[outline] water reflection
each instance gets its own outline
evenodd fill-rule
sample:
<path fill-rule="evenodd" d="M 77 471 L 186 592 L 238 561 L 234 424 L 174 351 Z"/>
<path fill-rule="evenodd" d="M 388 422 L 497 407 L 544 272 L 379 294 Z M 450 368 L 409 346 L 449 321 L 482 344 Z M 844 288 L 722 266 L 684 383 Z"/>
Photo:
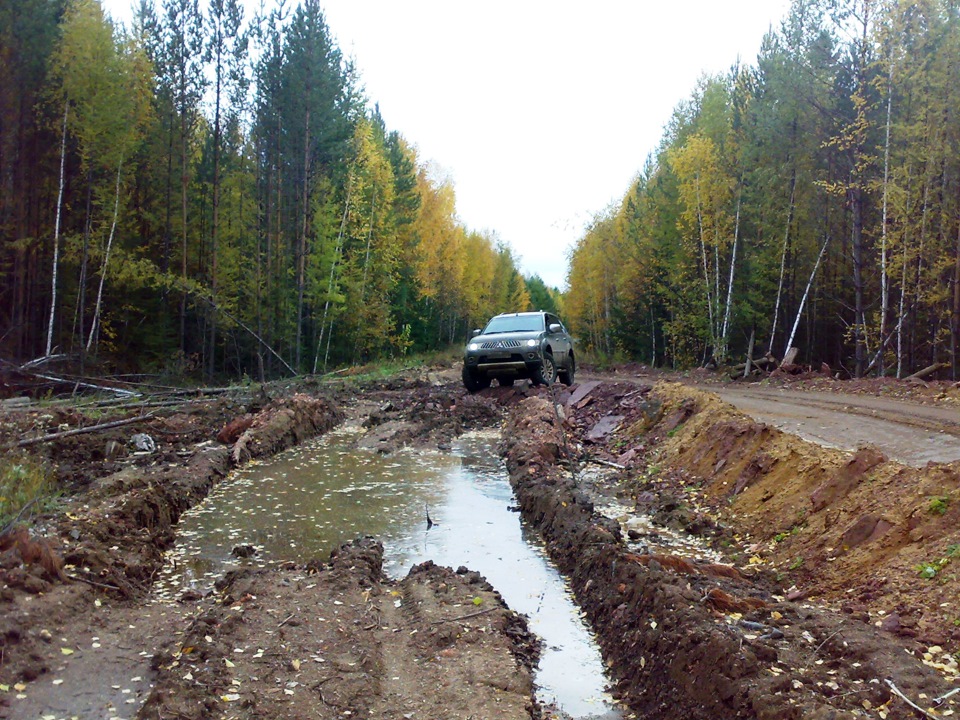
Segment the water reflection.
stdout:
<path fill-rule="evenodd" d="M 524 529 L 517 513 L 509 510 L 514 501 L 504 468 L 497 455 L 495 434 L 472 434 L 461 439 L 451 453 L 407 451 L 386 455 L 354 448 L 358 429 L 344 428 L 265 462 L 243 468 L 222 484 L 202 504 L 182 517 L 178 545 L 158 585 L 160 594 L 175 595 L 188 586 L 205 592 L 227 568 L 327 556 L 333 547 L 362 535 L 374 535 L 385 544 L 385 571 L 392 577 L 403 577 L 410 567 L 427 559 L 455 568 L 463 565 L 484 575 L 513 609 L 528 616 L 531 629 L 545 641 L 537 680 L 541 702 L 554 701 L 573 717 L 619 718 L 604 690 L 605 681 L 600 656 L 559 573 L 547 559 L 538 538 Z M 249 559 L 234 558 L 230 550 L 247 543 L 259 551 Z M 427 510 L 435 524 L 427 529 Z"/>

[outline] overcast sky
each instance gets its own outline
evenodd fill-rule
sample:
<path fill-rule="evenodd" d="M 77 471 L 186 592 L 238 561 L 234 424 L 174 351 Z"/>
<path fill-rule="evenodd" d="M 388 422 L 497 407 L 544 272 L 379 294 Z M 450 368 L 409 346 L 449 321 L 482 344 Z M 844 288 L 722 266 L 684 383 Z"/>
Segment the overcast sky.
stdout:
<path fill-rule="evenodd" d="M 525 274 L 538 274 L 550 285 L 564 287 L 568 252 L 593 217 L 622 196 L 658 141 L 675 105 L 690 95 L 701 74 L 724 72 L 738 60 L 753 65 L 765 31 L 778 27 L 790 0 L 485 0 L 321 0 L 328 24 L 342 51 L 356 61 L 369 100 L 378 103 L 389 130 L 397 130 L 418 149 L 421 159 L 435 164 L 452 179 L 456 189 L 458 215 L 467 228 L 492 231 L 515 250 Z M 104 0 L 105 9 L 118 20 L 129 19 L 131 0 Z M 260 2 L 247 0 L 248 17 Z"/>

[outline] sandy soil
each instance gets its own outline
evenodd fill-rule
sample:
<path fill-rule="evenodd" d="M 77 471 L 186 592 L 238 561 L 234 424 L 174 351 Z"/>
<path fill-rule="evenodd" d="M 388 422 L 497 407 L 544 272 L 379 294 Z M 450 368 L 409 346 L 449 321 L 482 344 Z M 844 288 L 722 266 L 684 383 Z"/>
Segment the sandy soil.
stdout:
<path fill-rule="evenodd" d="M 185 595 L 175 604 L 157 603 L 149 590 L 182 511 L 200 501 L 230 468 L 324 432 L 348 414 L 368 428 L 362 444 L 387 452 L 408 443 L 441 448 L 464 430 L 503 425 L 503 451 L 524 519 L 539 530 L 596 632 L 619 699 L 635 717 L 663 718 L 950 717 L 955 711 L 958 653 L 960 530 L 960 463 L 914 467 L 894 461 L 896 449 L 844 451 L 811 443 L 740 413 L 714 394 L 629 371 L 567 388 L 495 388 L 468 396 L 449 366 L 381 382 L 304 383 L 183 403 L 140 425 L 37 446 L 56 466 L 69 498 L 57 508 L 30 520 L 30 545 L 12 543 L 0 557 L 0 717 L 396 717 L 557 717 L 534 703 L 531 675 L 538 649 L 523 620 L 504 606 L 495 589 L 470 570 L 422 566 L 398 583 L 383 577 L 377 540 L 364 538 L 328 558 L 309 558 L 267 571 L 230 575 L 207 597 Z M 897 393 L 948 417 L 942 427 L 923 410 L 919 432 L 952 435 L 953 386 L 854 388 L 849 404 L 872 417 L 874 398 L 893 402 Z M 76 411 L 25 409 L 0 417 L 0 442 L 85 421 Z M 158 451 L 137 455 L 126 448 L 134 431 L 148 432 L 158 440 Z M 833 413 L 839 386 L 806 388 L 829 394 L 811 403 Z M 742 394 L 759 403 L 780 389 L 751 387 Z M 834 445 L 845 446 L 850 420 L 837 420 Z M 66 563 L 62 569 L 43 562 L 44 551 Z M 672 534 L 685 538 L 685 551 L 665 539 Z M 106 452 L 111 441 L 126 449 L 120 455 Z"/>

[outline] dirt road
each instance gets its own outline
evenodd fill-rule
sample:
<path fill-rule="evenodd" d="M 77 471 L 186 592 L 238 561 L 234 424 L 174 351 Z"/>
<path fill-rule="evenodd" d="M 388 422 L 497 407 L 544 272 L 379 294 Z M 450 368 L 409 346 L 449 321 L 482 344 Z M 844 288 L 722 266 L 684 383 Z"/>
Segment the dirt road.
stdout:
<path fill-rule="evenodd" d="M 720 387 L 703 387 L 757 420 L 821 445 L 851 451 L 866 445 L 873 445 L 892 458 L 904 464 L 920 468 L 928 462 L 951 462 L 960 459 L 960 407 L 931 406 L 905 400 L 832 392 L 783 388 L 731 385 Z"/>
<path fill-rule="evenodd" d="M 159 439 L 156 453 L 103 457 L 110 441 L 129 448 L 125 428 L 73 436 L 40 448 L 71 492 L 62 505 L 30 519 L 29 534 L 9 535 L 0 555 L 0 718 L 73 717 L 205 718 L 366 717 L 559 717 L 534 703 L 532 671 L 538 650 L 523 621 L 477 573 L 424 566 L 400 582 L 383 577 L 379 544 L 362 540 L 329 559 L 312 558 L 225 577 L 209 595 L 184 589 L 173 608 L 157 605 L 150 591 L 182 512 L 200 502 L 231 468 L 326 431 L 345 417 L 365 429 L 361 445 L 388 454 L 406 445 L 440 448 L 468 429 L 501 428 L 506 463 L 524 521 L 541 533 L 550 556 L 570 581 L 578 603 L 596 633 L 617 699 L 638 718 L 698 720 L 863 717 L 897 720 L 915 717 L 913 697 L 931 718 L 960 711 L 953 689 L 960 680 L 960 624 L 955 603 L 960 580 L 960 464 L 906 469 L 869 449 L 854 456 L 814 445 L 772 426 L 784 422 L 834 445 L 855 445 L 854 428 L 892 456 L 898 451 L 882 438 L 908 438 L 919 463 L 957 443 L 959 388 L 945 386 L 929 408 L 876 395 L 845 399 L 820 387 L 800 393 L 769 387 L 708 386 L 767 421 L 761 424 L 735 411 L 712 394 L 631 372 L 568 388 L 493 387 L 472 395 L 462 389 L 455 369 L 443 367 L 386 380 L 324 385 L 311 379 L 242 396 L 185 402 L 139 427 Z M 78 411 L 43 407 L 0 418 L 0 441 L 85 422 Z M 888 423 L 882 433 L 865 421 Z"/>

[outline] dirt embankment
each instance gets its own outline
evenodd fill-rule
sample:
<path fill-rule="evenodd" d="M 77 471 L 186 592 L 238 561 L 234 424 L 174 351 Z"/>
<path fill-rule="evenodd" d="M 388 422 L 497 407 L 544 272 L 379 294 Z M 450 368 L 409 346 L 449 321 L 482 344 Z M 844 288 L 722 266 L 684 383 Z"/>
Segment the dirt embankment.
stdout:
<path fill-rule="evenodd" d="M 717 521 L 733 526 L 744 535 L 754 566 L 771 568 L 795 594 L 826 600 L 852 614 L 868 615 L 888 630 L 931 646 L 960 646 L 960 608 L 955 601 L 960 593 L 960 463 L 911 467 L 887 460 L 879 450 L 867 446 L 852 454 L 827 449 L 753 421 L 720 402 L 716 396 L 675 385 L 658 385 L 653 394 L 664 403 L 665 412 L 689 415 L 664 441 L 659 453 L 663 465 L 690 488 L 690 497 L 713 508 Z"/>
<path fill-rule="evenodd" d="M 769 473 L 770 463 L 754 461 L 752 448 L 774 449 L 772 434 L 718 405 L 701 405 L 707 396 L 675 386 L 598 385 L 579 388 L 566 402 L 567 416 L 562 425 L 552 405 L 540 399 L 527 399 L 511 415 L 505 433 L 508 468 L 524 515 L 545 537 L 552 557 L 571 579 L 577 598 L 596 630 L 622 700 L 642 718 L 824 718 L 837 716 L 914 717 L 916 713 L 897 693 L 934 708 L 933 700 L 951 689 L 950 681 L 922 661 L 926 646 L 878 631 L 864 612 L 838 612 L 810 603 L 788 601 L 783 580 L 744 556 L 741 569 L 658 549 L 656 532 L 646 536 L 643 549 L 629 549 L 619 524 L 596 515 L 593 503 L 613 494 L 668 524 L 681 525 L 720 546 L 738 547 L 737 518 L 726 513 L 727 496 L 712 496 L 697 489 L 697 467 L 720 473 L 726 463 L 741 468 L 727 479 L 716 479 L 717 487 L 733 489 L 744 467 L 761 466 L 740 490 L 755 487 L 757 477 Z M 567 451 L 582 460 L 584 455 L 633 467 L 617 473 L 601 488 L 578 473 L 576 482 L 564 457 Z M 724 426 L 743 443 L 724 460 L 711 455 L 710 447 L 727 447 L 719 432 Z M 791 456 L 784 472 L 798 474 L 805 465 L 801 456 Z M 661 468 L 644 464 L 659 448 Z M 820 467 L 816 449 L 810 449 L 810 465 Z M 778 483 L 772 482 L 766 504 L 772 501 Z M 951 698 L 938 710 L 952 713 Z M 684 472 L 665 472 L 675 462 Z M 783 507 L 766 519 L 782 518 Z M 855 572 L 847 577 L 848 586 L 859 578 Z M 838 470 L 848 466 L 838 455 Z"/>

